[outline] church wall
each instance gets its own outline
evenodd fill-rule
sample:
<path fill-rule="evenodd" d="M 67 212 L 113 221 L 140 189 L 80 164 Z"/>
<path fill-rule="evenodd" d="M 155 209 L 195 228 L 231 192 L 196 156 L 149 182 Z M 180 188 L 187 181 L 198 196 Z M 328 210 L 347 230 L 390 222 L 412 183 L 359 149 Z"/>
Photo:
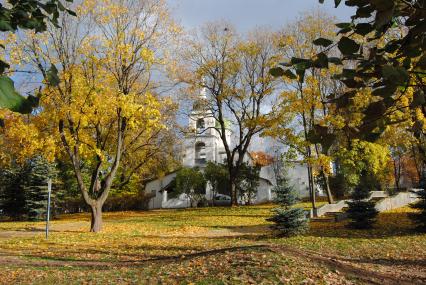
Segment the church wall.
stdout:
<path fill-rule="evenodd" d="M 309 190 L 308 173 L 306 165 L 298 163 L 295 163 L 294 166 L 290 167 L 287 171 L 287 175 L 290 181 L 290 184 L 294 186 L 300 198 L 309 197 Z"/>
<path fill-rule="evenodd" d="M 255 204 L 261 203 L 265 203 L 271 201 L 272 197 L 272 190 L 273 186 L 267 181 L 263 179 L 260 179 L 259 182 L 258 191 L 257 189 Z"/>
<path fill-rule="evenodd" d="M 146 193 L 150 193 L 155 192 L 155 197 L 152 198 L 149 203 L 148 206 L 149 209 L 157 209 L 162 208 L 163 195 L 160 191 L 163 187 L 168 185 L 176 176 L 176 172 L 157 179 L 152 181 L 151 181 L 146 184 L 145 189 Z"/>

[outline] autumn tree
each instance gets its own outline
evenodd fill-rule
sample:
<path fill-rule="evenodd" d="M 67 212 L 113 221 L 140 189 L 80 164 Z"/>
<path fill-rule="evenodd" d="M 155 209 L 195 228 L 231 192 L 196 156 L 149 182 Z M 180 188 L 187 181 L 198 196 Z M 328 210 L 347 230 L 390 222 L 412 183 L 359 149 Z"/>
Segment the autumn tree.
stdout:
<path fill-rule="evenodd" d="M 380 137 L 388 125 L 396 124 L 401 122 L 392 115 L 402 110 L 410 115 L 414 123 L 411 128 L 412 133 L 419 143 L 418 150 L 422 157 L 422 164 L 426 165 L 425 146 L 425 124 L 426 111 L 425 86 L 423 78 L 425 66 L 425 55 L 423 42 L 425 38 L 424 25 L 425 16 L 423 12 L 425 3 L 421 0 L 400 1 L 396 0 L 384 1 L 374 1 L 354 0 L 345 2 L 346 5 L 354 7 L 357 12 L 346 22 L 336 24 L 340 37 L 336 40 L 320 37 L 313 43 L 329 50 L 337 47 L 341 53 L 338 59 L 320 53 L 312 57 L 302 59 L 303 65 L 299 64 L 300 60 L 293 59 L 291 66 L 303 73 L 316 63 L 318 56 L 323 57 L 322 62 L 326 63 L 320 68 L 329 68 L 329 63 L 345 66 L 337 77 L 346 87 L 343 91 L 335 94 L 329 98 L 329 103 L 334 103 L 337 109 L 346 109 L 353 104 L 353 100 L 359 90 L 366 90 L 370 95 L 361 117 L 360 123 L 356 125 L 346 125 L 345 127 L 352 137 L 373 141 Z M 283 73 L 287 73 L 287 67 L 283 65 L 277 67 Z M 335 1 L 336 7 L 342 5 L 342 1 Z"/>
<path fill-rule="evenodd" d="M 308 68 L 301 70 L 297 68 L 287 69 L 275 68 L 271 69 L 271 74 L 281 78 L 284 83 L 284 87 L 280 102 L 281 119 L 268 131 L 268 135 L 272 136 L 289 148 L 296 151 L 297 156 L 301 157 L 307 165 L 309 188 L 313 208 L 316 208 L 315 197 L 315 176 L 321 176 L 329 203 L 333 202 L 329 184 L 330 166 L 331 161 L 330 154 L 331 144 L 324 140 L 313 140 L 313 135 L 318 135 L 315 128 L 316 124 L 325 125 L 334 117 L 329 107 L 325 104 L 326 98 L 342 87 L 331 78 L 337 70 L 321 70 L 322 65 L 326 64 L 322 59 L 326 57 L 324 49 L 313 44 L 313 41 L 319 37 L 327 37 L 334 38 L 335 28 L 333 24 L 334 18 L 318 10 L 314 10 L 304 14 L 296 21 L 284 28 L 279 37 L 279 43 L 284 62 L 288 61 L 288 65 L 291 65 L 290 61 L 304 66 L 303 58 L 312 57 L 317 54 L 322 54 L 317 59 L 316 63 Z M 336 51 L 329 51 L 330 55 Z"/>
<path fill-rule="evenodd" d="M 188 44 L 187 51 L 184 55 L 184 68 L 179 79 L 189 85 L 188 91 L 205 88 L 207 92 L 207 99 L 200 104 L 209 111 L 216 121 L 215 129 L 219 134 L 224 145 L 229 176 L 229 186 L 231 193 L 232 205 L 237 205 L 237 182 L 244 160 L 253 137 L 261 133 L 270 125 L 274 118 L 274 108 L 270 105 L 276 83 L 274 79 L 268 72 L 272 65 L 277 54 L 277 50 L 273 41 L 273 35 L 264 29 L 252 33 L 244 39 L 238 36 L 231 26 L 223 23 L 206 25 L 199 36 L 192 39 Z M 232 131 L 232 143 L 227 137 L 227 131 L 229 124 Z"/>
<path fill-rule="evenodd" d="M 412 153 L 413 147 L 418 144 L 416 138 L 412 136 L 410 129 L 413 122 L 409 118 L 400 123 L 387 126 L 383 134 L 378 141 L 381 145 L 385 145 L 389 147 L 392 160 L 393 170 L 393 175 L 387 180 L 393 181 L 396 191 L 401 190 L 401 181 L 404 177 L 405 179 L 409 178 L 413 184 L 416 185 L 421 175 L 416 169 L 416 160 Z"/>
<path fill-rule="evenodd" d="M 342 171 L 348 184 L 353 187 L 359 185 L 361 178 L 370 179 L 370 185 L 368 185 L 368 189 L 380 190 L 387 179 L 388 173 L 392 171 L 388 163 L 391 159 L 389 147 L 375 143 L 354 139 L 346 146 L 341 145 L 336 154 L 336 159 L 338 157 L 339 165 L 342 169 Z"/>
<path fill-rule="evenodd" d="M 102 226 L 102 207 L 112 187 L 118 187 L 124 183 L 129 183 L 134 175 L 139 174 L 142 168 L 149 164 L 151 159 L 156 159 L 157 145 L 167 130 L 165 123 L 170 117 L 166 115 L 164 120 L 162 114 L 170 113 L 175 106 L 169 98 L 159 96 L 155 89 L 155 82 L 152 78 L 153 71 L 164 65 L 166 53 L 162 48 L 179 29 L 168 19 L 168 12 L 163 1 L 101 1 L 86 1 L 74 8 L 79 18 L 71 18 L 66 15 L 60 19 L 60 29 L 50 29 L 40 37 L 29 34 L 22 38 L 17 47 L 28 65 L 32 65 L 46 80 L 49 73 L 49 62 L 54 61 L 59 71 L 60 83 L 56 86 L 46 88 L 41 99 L 41 110 L 39 117 L 44 120 L 44 128 L 55 133 L 55 137 L 71 163 L 81 193 L 92 214 L 90 231 L 99 232 Z M 90 169 L 90 183 L 84 183 L 82 168 Z M 116 179 L 119 172 L 120 179 Z"/>

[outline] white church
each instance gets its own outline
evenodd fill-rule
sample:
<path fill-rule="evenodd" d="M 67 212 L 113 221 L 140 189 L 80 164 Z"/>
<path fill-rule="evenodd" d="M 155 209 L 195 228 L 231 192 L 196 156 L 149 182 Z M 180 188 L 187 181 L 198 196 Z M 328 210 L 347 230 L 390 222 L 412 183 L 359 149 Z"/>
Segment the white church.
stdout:
<path fill-rule="evenodd" d="M 226 156 L 224 145 L 216 128 L 216 121 L 211 112 L 204 108 L 200 108 L 194 105 L 189 117 L 188 128 L 191 132 L 184 140 L 183 145 L 183 154 L 182 165 L 185 167 L 199 167 L 202 171 L 207 162 L 224 163 Z M 174 190 L 174 181 L 178 170 L 159 178 L 148 181 L 145 185 L 145 192 L 151 195 L 152 197 L 148 204 L 148 209 L 173 208 L 186 208 L 191 206 L 186 194 L 182 194 L 177 197 L 172 194 Z M 259 185 L 252 203 L 256 204 L 268 202 L 272 201 L 273 197 L 272 189 L 276 184 L 275 176 L 271 165 L 261 166 L 259 177 Z M 297 165 L 288 170 L 289 178 L 297 188 L 302 197 L 308 195 L 306 167 L 302 165 Z M 230 202 L 230 193 L 226 193 L 226 190 L 220 191 L 214 198 L 209 185 L 207 185 L 205 191 L 205 198 L 210 203 L 214 200 L 214 205 L 225 205 Z M 232 131 L 229 127 L 226 132 L 226 137 L 228 144 L 232 145 Z M 243 160 L 249 164 L 253 164 L 253 159 L 249 152 Z M 206 99 L 206 90 L 200 91 L 201 102 Z"/>
<path fill-rule="evenodd" d="M 223 143 L 218 131 L 216 129 L 216 121 L 211 112 L 203 108 L 199 108 L 195 105 L 189 116 L 188 129 L 191 133 L 184 139 L 183 146 L 183 154 L 182 165 L 185 167 L 198 167 L 202 170 L 206 165 L 207 162 L 224 163 L 226 155 Z M 145 186 L 145 192 L 152 194 L 153 197 L 149 203 L 149 209 L 168 208 L 182 208 L 189 207 L 189 201 L 184 193 L 177 197 L 169 198 L 172 191 L 174 178 L 176 178 L 177 170 L 163 177 L 153 180 L 147 182 Z M 260 177 L 259 186 L 255 198 L 254 203 L 258 203 L 267 202 L 272 200 L 272 188 L 276 185 L 274 173 L 271 166 L 263 166 L 260 171 Z M 214 199 L 220 199 L 222 203 L 230 202 L 230 198 L 229 194 L 222 191 L 214 198 L 207 184 L 205 196 L 206 200 L 210 202 Z M 229 128 L 226 132 L 226 138 L 229 144 L 232 145 L 232 132 Z M 200 92 L 201 101 L 206 99 L 206 90 Z M 245 159 L 249 164 L 252 160 L 249 153 Z"/>

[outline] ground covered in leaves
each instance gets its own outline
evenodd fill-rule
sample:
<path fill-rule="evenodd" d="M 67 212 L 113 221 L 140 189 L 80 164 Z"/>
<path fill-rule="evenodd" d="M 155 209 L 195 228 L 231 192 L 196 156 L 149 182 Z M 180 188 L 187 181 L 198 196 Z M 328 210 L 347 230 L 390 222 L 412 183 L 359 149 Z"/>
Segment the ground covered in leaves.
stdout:
<path fill-rule="evenodd" d="M 89 227 L 89 215 L 83 214 L 64 216 L 52 222 L 49 240 L 44 238 L 43 223 L 19 222 L 0 222 L 0 284 L 6 284 L 426 284 L 426 234 L 415 233 L 407 216 L 412 210 L 408 208 L 382 213 L 375 229 L 367 231 L 346 230 L 343 223 L 311 223 L 310 231 L 303 236 L 288 238 L 274 238 L 265 219 L 269 216 L 272 205 L 232 208 L 213 208 L 135 212 L 104 213 L 104 231 L 97 234 L 87 232 Z"/>

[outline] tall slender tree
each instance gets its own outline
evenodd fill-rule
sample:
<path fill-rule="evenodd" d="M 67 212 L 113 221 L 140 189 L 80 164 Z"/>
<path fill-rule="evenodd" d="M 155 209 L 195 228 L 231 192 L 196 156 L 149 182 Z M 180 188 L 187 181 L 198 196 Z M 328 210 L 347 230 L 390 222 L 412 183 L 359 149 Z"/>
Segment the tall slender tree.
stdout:
<path fill-rule="evenodd" d="M 271 73 L 282 78 L 285 88 L 281 95 L 281 105 L 282 119 L 267 133 L 276 138 L 285 145 L 295 150 L 303 159 L 307 166 L 308 172 L 308 185 L 313 208 L 316 208 L 315 195 L 316 190 L 314 177 L 316 172 L 320 175 L 328 198 L 329 203 L 333 203 L 329 182 L 330 168 L 330 145 L 324 140 L 312 140 L 312 135 L 317 131 L 315 124 L 326 125 L 332 117 L 329 107 L 325 103 L 327 97 L 342 87 L 332 77 L 336 70 L 321 70 L 320 68 L 323 63 L 320 58 L 315 64 L 302 73 L 295 69 L 287 69 L 284 75 L 283 69 L 277 68 L 271 69 Z M 334 18 L 319 10 L 314 10 L 304 14 L 298 19 L 284 28 L 280 36 L 280 49 L 284 57 L 284 62 L 294 58 L 293 63 L 298 59 L 308 57 L 323 52 L 324 48 L 316 46 L 312 42 L 319 37 L 328 37 L 333 38 L 335 33 Z M 302 59 L 299 64 L 304 64 Z"/>

